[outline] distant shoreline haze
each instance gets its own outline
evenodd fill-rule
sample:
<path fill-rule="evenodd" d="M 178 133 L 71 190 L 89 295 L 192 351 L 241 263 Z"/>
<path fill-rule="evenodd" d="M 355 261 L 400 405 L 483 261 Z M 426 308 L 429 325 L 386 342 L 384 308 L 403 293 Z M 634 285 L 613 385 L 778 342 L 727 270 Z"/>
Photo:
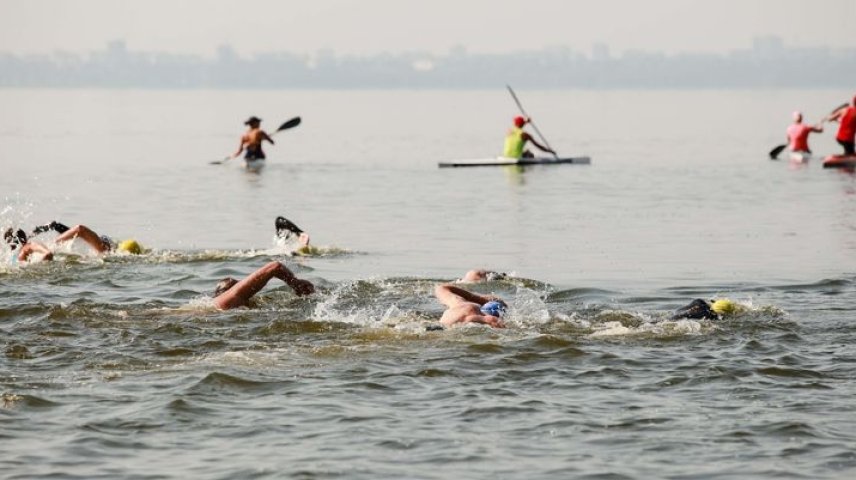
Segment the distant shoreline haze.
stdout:
<path fill-rule="evenodd" d="M 261 53 L 248 58 L 239 56 L 230 46 L 221 46 L 214 57 L 128 50 L 123 40 L 111 41 L 104 50 L 82 54 L 58 51 L 51 54 L 21 55 L 0 52 L 0 87 L 209 88 L 221 89 L 240 88 L 490 88 L 507 83 L 532 88 L 728 88 L 767 87 L 856 88 L 856 48 L 787 47 L 779 37 L 756 37 L 750 47 L 725 54 L 687 53 L 668 55 L 662 53 L 632 50 L 614 56 L 606 44 L 596 44 L 586 53 L 566 47 L 550 47 L 539 50 L 502 54 L 469 53 L 464 47 L 453 47 L 445 56 L 421 52 L 385 53 L 368 56 L 338 55 L 332 50 L 320 50 L 312 55 L 283 52 Z"/>

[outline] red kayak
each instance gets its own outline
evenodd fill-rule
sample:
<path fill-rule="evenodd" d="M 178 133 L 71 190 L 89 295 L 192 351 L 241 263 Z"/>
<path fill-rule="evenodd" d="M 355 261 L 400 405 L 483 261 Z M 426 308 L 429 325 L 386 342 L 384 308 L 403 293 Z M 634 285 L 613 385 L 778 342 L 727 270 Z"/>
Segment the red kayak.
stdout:
<path fill-rule="evenodd" d="M 846 168 L 851 169 L 856 168 L 856 155 L 831 155 L 824 158 L 823 163 L 823 168 Z"/>

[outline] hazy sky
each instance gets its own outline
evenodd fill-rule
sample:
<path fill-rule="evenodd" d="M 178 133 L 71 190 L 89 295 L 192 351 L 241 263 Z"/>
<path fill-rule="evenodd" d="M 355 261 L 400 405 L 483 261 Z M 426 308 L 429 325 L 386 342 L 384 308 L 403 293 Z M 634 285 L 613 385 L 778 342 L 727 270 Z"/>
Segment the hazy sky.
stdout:
<path fill-rule="evenodd" d="M 230 44 L 241 54 L 269 51 L 313 52 L 328 47 L 339 53 L 367 54 L 421 50 L 443 53 L 458 44 L 471 51 L 498 53 L 564 45 L 587 53 L 595 42 L 605 42 L 617 53 L 632 48 L 667 52 L 694 51 L 718 52 L 749 47 L 754 36 L 780 35 L 788 46 L 856 47 L 856 0 L 401 0 L 0 0 L 0 51 L 16 53 L 45 53 L 60 49 L 75 52 L 101 50 L 109 40 L 124 39 L 129 49 L 213 55 L 218 45 Z"/>

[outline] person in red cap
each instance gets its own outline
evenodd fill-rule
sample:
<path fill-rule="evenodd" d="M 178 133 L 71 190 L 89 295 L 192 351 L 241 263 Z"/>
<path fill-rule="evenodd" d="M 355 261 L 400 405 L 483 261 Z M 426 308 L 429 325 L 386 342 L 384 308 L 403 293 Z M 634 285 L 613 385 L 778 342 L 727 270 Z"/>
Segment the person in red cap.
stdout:
<path fill-rule="evenodd" d="M 269 141 L 273 146 L 274 142 L 268 134 L 260 128 L 261 119 L 252 115 L 244 124 L 249 127 L 248 131 L 241 137 L 241 142 L 237 151 L 230 158 L 236 158 L 242 151 L 246 150 L 244 159 L 248 161 L 257 160 L 262 160 L 266 158 L 262 148 L 262 141 Z"/>
<path fill-rule="evenodd" d="M 514 126 L 508 132 L 505 139 L 505 143 L 503 153 L 503 157 L 516 158 L 529 158 L 534 156 L 531 152 L 525 149 L 526 143 L 530 142 L 535 146 L 542 151 L 555 155 L 553 150 L 540 144 L 526 132 L 523 129 L 526 123 L 530 122 L 530 118 L 525 118 L 521 116 L 514 117 Z"/>
<path fill-rule="evenodd" d="M 850 104 L 837 110 L 827 117 L 827 121 L 839 121 L 839 127 L 836 139 L 844 150 L 844 155 L 856 155 L 854 148 L 854 144 L 856 141 L 856 95 Z"/>

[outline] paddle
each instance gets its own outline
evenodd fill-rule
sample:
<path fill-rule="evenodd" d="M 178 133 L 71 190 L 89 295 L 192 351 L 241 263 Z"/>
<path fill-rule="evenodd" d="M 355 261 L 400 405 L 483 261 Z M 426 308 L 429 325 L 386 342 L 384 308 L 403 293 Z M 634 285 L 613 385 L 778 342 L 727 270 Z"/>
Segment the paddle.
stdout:
<path fill-rule="evenodd" d="M 522 115 L 527 118 L 535 131 L 538 135 L 540 139 L 548 149 L 553 150 L 553 157 L 558 160 L 558 156 L 541 133 L 524 109 L 516 94 L 510 86 L 506 85 L 508 90 L 518 107 Z"/>
<path fill-rule="evenodd" d="M 771 160 L 778 160 L 778 156 L 783 150 L 787 148 L 787 144 L 783 144 L 775 147 L 769 152 L 769 156 Z"/>
<path fill-rule="evenodd" d="M 301 117 L 297 116 L 285 122 L 278 127 L 271 135 L 272 136 L 281 131 L 296 127 L 302 122 Z M 222 164 L 234 157 L 230 155 L 221 160 L 210 161 L 210 164 Z"/>
<path fill-rule="evenodd" d="M 779 145 L 773 148 L 769 153 L 770 159 L 773 160 L 778 160 L 778 156 L 783 150 L 787 148 L 788 144 L 782 144 L 784 145 Z M 821 123 L 828 121 L 831 116 L 843 108 L 848 106 L 848 103 L 845 103 L 832 110 L 828 116 L 823 119 Z"/>

